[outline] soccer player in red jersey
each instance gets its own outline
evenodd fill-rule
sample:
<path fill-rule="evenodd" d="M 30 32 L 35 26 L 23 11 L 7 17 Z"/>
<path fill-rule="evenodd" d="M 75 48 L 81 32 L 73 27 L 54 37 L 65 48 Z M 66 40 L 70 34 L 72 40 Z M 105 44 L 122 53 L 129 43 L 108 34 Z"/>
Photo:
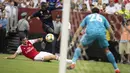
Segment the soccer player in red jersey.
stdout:
<path fill-rule="evenodd" d="M 57 56 L 50 53 L 41 51 L 42 52 L 38 52 L 33 45 L 35 43 L 39 41 L 40 41 L 44 40 L 41 38 L 30 40 L 29 40 L 25 37 L 21 38 L 20 39 L 22 44 L 18 47 L 17 51 L 12 55 L 8 57 L 5 58 L 10 59 L 14 59 L 18 56 L 17 55 L 21 53 L 28 58 L 29 58 L 35 61 L 43 61 L 54 60 L 58 59 Z"/>
<path fill-rule="evenodd" d="M 5 58 L 10 59 L 15 59 L 16 58 L 18 54 L 22 53 L 25 57 L 29 58 L 35 61 L 46 61 L 55 60 L 59 60 L 59 56 L 57 55 L 55 55 L 51 53 L 42 51 L 40 52 L 37 51 L 33 45 L 35 43 L 43 40 L 43 38 L 33 39 L 34 40 L 29 40 L 25 37 L 20 37 L 21 43 L 22 43 L 18 48 L 16 52 L 12 55 L 8 57 Z M 66 62 L 68 63 L 72 63 L 72 60 L 67 59 Z"/>

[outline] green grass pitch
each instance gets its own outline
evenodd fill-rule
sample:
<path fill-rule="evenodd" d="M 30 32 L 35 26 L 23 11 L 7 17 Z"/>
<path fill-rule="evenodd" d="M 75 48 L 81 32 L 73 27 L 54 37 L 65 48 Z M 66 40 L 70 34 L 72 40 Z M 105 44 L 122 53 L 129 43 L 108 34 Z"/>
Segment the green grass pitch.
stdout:
<path fill-rule="evenodd" d="M 15 59 L 5 59 L 3 58 L 10 55 L 7 54 L 0 54 L 0 73 L 58 73 L 59 66 L 59 62 L 58 61 L 44 62 L 35 62 L 29 59 L 28 59 L 21 55 L 19 56 Z M 75 69 L 73 70 L 67 70 L 66 73 L 114 73 L 114 71 L 112 65 L 109 63 L 100 62 L 88 61 L 78 61 Z M 124 64 L 118 64 L 119 67 L 121 71 L 121 73 L 130 73 L 130 65 Z"/>

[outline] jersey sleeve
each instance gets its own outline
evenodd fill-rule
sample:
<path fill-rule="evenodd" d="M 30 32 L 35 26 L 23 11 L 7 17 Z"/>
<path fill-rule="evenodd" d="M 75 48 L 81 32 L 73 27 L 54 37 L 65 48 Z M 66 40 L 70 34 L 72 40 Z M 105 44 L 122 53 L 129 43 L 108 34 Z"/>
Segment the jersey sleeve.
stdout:
<path fill-rule="evenodd" d="M 20 54 L 22 51 L 20 45 L 17 49 L 16 53 Z"/>
<path fill-rule="evenodd" d="M 32 44 L 33 44 L 37 42 L 39 40 L 35 39 L 33 39 L 28 41 Z"/>
<path fill-rule="evenodd" d="M 35 17 L 40 17 L 41 13 L 40 15 L 40 11 L 35 12 L 32 16 Z"/>
<path fill-rule="evenodd" d="M 87 17 L 85 17 L 80 24 L 81 27 L 85 27 L 87 24 Z"/>
<path fill-rule="evenodd" d="M 105 17 L 103 17 L 104 21 L 104 25 L 106 29 L 110 27 L 110 23 L 108 21 Z"/>

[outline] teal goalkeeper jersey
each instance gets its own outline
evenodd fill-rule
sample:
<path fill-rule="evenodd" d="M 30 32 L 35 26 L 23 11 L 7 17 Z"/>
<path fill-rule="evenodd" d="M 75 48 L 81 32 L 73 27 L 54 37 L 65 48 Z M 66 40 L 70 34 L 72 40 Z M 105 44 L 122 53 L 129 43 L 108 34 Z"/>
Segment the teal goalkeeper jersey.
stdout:
<path fill-rule="evenodd" d="M 87 35 L 100 34 L 106 34 L 106 30 L 109 26 L 110 28 L 110 25 L 108 21 L 104 16 L 97 13 L 92 13 L 94 14 L 90 14 L 86 16 L 83 20 L 80 25 L 81 27 L 85 27 L 86 29 L 86 31 Z"/>

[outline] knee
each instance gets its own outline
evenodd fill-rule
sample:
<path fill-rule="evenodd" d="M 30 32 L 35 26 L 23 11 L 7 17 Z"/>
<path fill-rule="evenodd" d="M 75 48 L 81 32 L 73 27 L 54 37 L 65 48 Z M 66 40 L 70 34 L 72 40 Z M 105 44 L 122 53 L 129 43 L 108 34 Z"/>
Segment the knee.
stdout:
<path fill-rule="evenodd" d="M 52 28 L 48 26 L 46 29 L 47 32 L 49 33 L 53 33 L 54 31 Z"/>
<path fill-rule="evenodd" d="M 80 48 L 76 48 L 75 51 L 80 51 L 81 53 L 81 49 Z"/>

